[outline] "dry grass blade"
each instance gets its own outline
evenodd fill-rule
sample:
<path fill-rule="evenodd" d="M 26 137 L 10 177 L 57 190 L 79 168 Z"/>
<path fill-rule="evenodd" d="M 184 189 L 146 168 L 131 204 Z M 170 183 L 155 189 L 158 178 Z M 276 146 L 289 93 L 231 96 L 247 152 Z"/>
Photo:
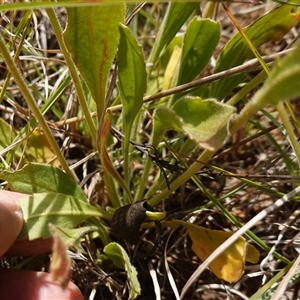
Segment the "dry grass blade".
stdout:
<path fill-rule="evenodd" d="M 281 295 L 282 297 L 288 285 L 291 278 L 293 277 L 297 270 L 300 264 L 300 256 L 298 256 L 293 265 L 280 284 L 270 300 L 275 300 L 280 299 Z"/>
<path fill-rule="evenodd" d="M 168 279 L 174 293 L 176 300 L 179 300 L 180 298 L 178 290 L 174 279 L 170 269 L 169 266 L 167 259 L 167 247 L 171 236 L 174 231 L 172 231 L 169 236 L 166 242 L 165 248 L 164 251 L 164 261 L 165 267 L 167 274 Z"/>
<path fill-rule="evenodd" d="M 156 300 L 161 300 L 161 294 L 160 289 L 161 291 L 159 284 L 156 271 L 154 270 L 153 265 L 150 261 L 148 264 L 150 276 L 151 276 L 153 282 L 155 295 L 156 296 Z"/>

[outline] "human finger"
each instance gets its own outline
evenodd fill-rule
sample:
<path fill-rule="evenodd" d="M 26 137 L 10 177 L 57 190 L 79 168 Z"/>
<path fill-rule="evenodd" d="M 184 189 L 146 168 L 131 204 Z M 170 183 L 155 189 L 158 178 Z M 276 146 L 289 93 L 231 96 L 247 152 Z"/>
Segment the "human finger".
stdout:
<path fill-rule="evenodd" d="M 0 244 L 0 253 L 2 256 L 5 252 L 5 256 L 26 256 L 37 255 L 46 253 L 51 252 L 53 242 L 52 238 L 42 239 L 37 239 L 32 241 L 25 239 L 15 241 L 16 238 L 21 229 L 23 223 L 22 214 L 21 212 L 21 223 L 17 226 L 21 226 L 17 235 L 15 232 L 11 233 L 14 229 L 15 225 L 11 226 L 10 220 L 7 226 L 7 220 L 3 220 L 4 226 L 3 224 L 2 228 L 0 223 L 0 238 L 3 230 L 8 237 L 5 236 L 3 240 Z M 21 193 L 0 190 L 0 204 L 3 204 L 6 208 L 12 212 L 16 210 L 17 212 L 20 207 L 19 202 L 25 197 L 29 195 Z M 5 212 L 5 214 L 12 222 L 14 217 L 7 216 Z M 1 224 L 1 218 L 0 221 Z"/>
<path fill-rule="evenodd" d="M 23 223 L 23 217 L 22 212 L 20 207 L 14 198 L 9 196 L 1 190 L 0 192 L 0 241 L 1 239 L 0 246 L 0 256 L 2 256 L 13 243 L 16 239 L 21 230 Z"/>
<path fill-rule="evenodd" d="M 61 285 L 57 282 L 53 281 L 50 274 L 45 272 L 37 272 L 22 270 L 0 269 L 0 283 L 1 299 L 7 299 L 30 300 L 34 299 L 37 300 L 83 300 L 83 297 L 78 287 L 74 283 L 70 282 L 66 288 L 62 289 Z"/>

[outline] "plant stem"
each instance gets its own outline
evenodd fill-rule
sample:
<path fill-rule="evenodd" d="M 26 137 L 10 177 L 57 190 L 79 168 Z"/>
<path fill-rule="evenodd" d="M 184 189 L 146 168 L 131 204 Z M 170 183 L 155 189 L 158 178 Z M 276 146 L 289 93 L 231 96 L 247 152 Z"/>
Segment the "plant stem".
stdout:
<path fill-rule="evenodd" d="M 144 164 L 143 173 L 140 179 L 139 185 L 138 185 L 136 193 L 135 192 L 134 202 L 138 201 L 142 199 L 144 194 L 145 188 L 147 185 L 148 178 L 152 163 L 151 159 L 147 156 L 146 158 L 146 162 Z"/>
<path fill-rule="evenodd" d="M 151 206 L 154 206 L 159 203 L 166 197 L 178 188 L 188 180 L 195 174 L 195 172 L 199 170 L 203 165 L 203 164 L 199 162 L 206 162 L 214 155 L 215 151 L 213 151 L 205 150 L 198 159 L 198 161 L 193 163 L 183 174 L 173 181 L 170 185 L 170 190 L 167 189 L 169 188 L 166 188 L 158 194 L 148 201 Z"/>
<path fill-rule="evenodd" d="M 255 101 L 251 101 L 247 103 L 247 104 L 237 117 L 232 121 L 229 127 L 230 134 L 232 134 L 236 132 L 242 127 L 242 125 L 246 123 L 250 117 L 256 113 L 260 108 L 260 105 Z"/>
<path fill-rule="evenodd" d="M 267 75 L 266 75 L 265 71 L 262 71 L 249 82 L 240 90 L 226 103 L 233 106 L 237 103 L 250 92 L 257 86 L 264 81 Z"/>

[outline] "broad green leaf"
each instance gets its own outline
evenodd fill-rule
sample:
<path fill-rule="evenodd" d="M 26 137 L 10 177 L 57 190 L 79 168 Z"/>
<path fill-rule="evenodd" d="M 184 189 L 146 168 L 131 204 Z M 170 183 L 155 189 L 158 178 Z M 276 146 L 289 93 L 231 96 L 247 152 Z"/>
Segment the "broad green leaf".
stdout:
<path fill-rule="evenodd" d="M 118 49 L 118 87 L 123 105 L 124 117 L 125 118 L 124 122 L 125 132 L 130 135 L 132 124 L 143 103 L 143 96 L 146 90 L 146 81 L 147 77 L 145 63 L 142 48 L 138 44 L 128 27 L 124 25 L 120 24 L 119 28 L 120 34 L 120 41 Z"/>
<path fill-rule="evenodd" d="M 97 226 L 91 225 L 89 226 L 85 226 L 77 228 L 70 228 L 72 229 L 67 228 L 63 228 L 56 226 L 57 231 L 58 230 L 61 237 L 67 245 L 71 246 L 76 245 L 77 242 L 84 236 L 89 233 L 93 232 L 98 231 L 99 228 Z"/>
<path fill-rule="evenodd" d="M 206 66 L 210 59 L 218 43 L 220 36 L 220 27 L 219 23 L 209 19 L 200 19 L 197 17 L 195 17 L 188 26 L 184 37 L 177 83 L 176 85 L 180 85 L 194 80 L 197 75 L 199 75 Z M 174 95 L 173 100 L 180 98 L 180 93 Z"/>
<path fill-rule="evenodd" d="M 159 57 L 166 46 L 170 43 L 184 23 L 186 22 L 188 18 L 196 8 L 200 4 L 196 2 L 170 2 L 163 21 L 157 34 L 149 59 L 150 63 L 156 64 Z"/>
<path fill-rule="evenodd" d="M 174 111 L 165 106 L 161 105 L 156 108 L 154 114 L 153 128 L 151 142 L 155 147 L 158 145 L 164 132 L 164 131 L 172 129 L 177 131 L 180 132 L 182 131 L 182 126 L 180 118 L 178 117 Z"/>
<path fill-rule="evenodd" d="M 130 173 L 129 160 L 129 154 L 130 138 L 133 133 L 132 128 L 133 123 L 143 104 L 143 96 L 146 90 L 146 85 L 147 75 L 143 52 L 129 28 L 124 25 L 120 24 L 119 28 L 120 34 L 120 41 L 118 51 L 118 86 L 123 106 L 124 119 L 123 120 L 123 128 L 125 136 L 123 147 L 124 151 L 124 167 L 125 171 L 124 176 L 125 183 L 129 182 Z"/>
<path fill-rule="evenodd" d="M 68 23 L 64 35 L 65 42 L 76 65 L 88 86 L 94 100 L 96 101 L 99 113 L 103 114 L 105 105 L 105 94 L 107 79 L 111 66 L 113 60 L 115 56 L 119 39 L 119 33 L 118 29 L 119 23 L 124 20 L 124 4 L 112 4 L 106 5 L 67 8 L 68 18 Z"/>
<path fill-rule="evenodd" d="M 300 49 L 300 43 L 298 42 L 294 50 L 284 58 L 278 61 L 274 68 L 265 82 L 263 86 L 254 96 L 252 101 L 258 104 L 262 107 L 267 104 L 271 104 L 276 105 L 279 101 L 300 96 L 300 61 L 299 57 Z"/>
<path fill-rule="evenodd" d="M 46 238 L 51 236 L 48 226 L 50 222 L 61 228 L 68 229 L 74 228 L 76 226 L 81 222 L 91 217 L 101 217 L 102 215 L 100 211 L 89 204 L 74 197 L 57 193 L 43 193 L 39 194 L 36 194 L 20 199 L 20 205 L 22 209 L 24 218 L 24 224 L 18 239 L 28 238 L 30 241 L 39 238 Z"/>
<path fill-rule="evenodd" d="M 141 291 L 140 285 L 138 281 L 137 274 L 137 272 L 135 268 L 131 263 L 129 258 L 125 250 L 118 244 L 113 242 L 113 243 L 108 244 L 104 249 L 104 253 L 113 261 L 116 266 L 125 270 L 127 274 L 129 286 L 129 299 L 134 299 L 138 296 L 140 295 Z"/>
<path fill-rule="evenodd" d="M 269 12 L 244 29 L 245 33 L 256 48 L 267 42 L 281 40 L 285 34 L 299 22 L 300 14 L 295 6 L 287 5 L 282 5 Z M 242 64 L 247 59 L 252 56 L 252 52 L 240 33 L 236 33 L 226 45 L 219 56 L 214 71 L 215 73 L 232 68 L 233 67 Z M 244 75 L 236 75 L 212 83 L 210 96 L 218 99 L 222 99 L 236 86 L 243 80 Z"/>
<path fill-rule="evenodd" d="M 181 120 L 183 132 L 185 132 L 202 147 L 211 150 L 217 149 L 221 147 L 229 135 L 228 126 L 230 120 L 235 112 L 235 108 L 229 105 L 220 103 L 213 99 L 209 99 L 203 100 L 198 97 L 185 97 L 178 100 L 172 108 L 176 114 Z"/>
<path fill-rule="evenodd" d="M 82 190 L 78 184 L 71 178 L 59 169 L 54 167 L 50 165 L 35 163 L 30 163 L 21 169 L 17 171 L 4 171 L 0 172 L 0 178 L 4 180 L 8 181 L 11 190 L 14 191 L 27 194 L 49 192 L 54 192 L 58 193 L 72 196 L 86 202 L 86 198 Z"/>
<path fill-rule="evenodd" d="M 159 106 L 155 109 L 154 118 L 154 125 L 155 129 L 154 130 L 158 133 L 162 134 L 165 130 L 172 129 L 178 131 L 182 131 L 182 125 L 180 119 L 176 113 L 172 110 L 165 106 Z"/>
<path fill-rule="evenodd" d="M 221 254 L 209 265 L 209 269 L 219 278 L 231 283 L 236 282 L 243 276 L 245 264 L 246 261 L 253 263 L 257 263 L 260 255 L 258 250 L 252 245 L 247 243 L 243 237 L 239 237 L 237 241 L 229 247 Z M 170 226 L 184 226 L 188 231 L 188 233 L 193 242 L 192 247 L 193 250 L 202 261 L 205 261 L 215 249 L 216 249 L 234 233 L 217 230 L 214 230 L 203 227 L 179 220 L 175 220 L 168 222 Z"/>

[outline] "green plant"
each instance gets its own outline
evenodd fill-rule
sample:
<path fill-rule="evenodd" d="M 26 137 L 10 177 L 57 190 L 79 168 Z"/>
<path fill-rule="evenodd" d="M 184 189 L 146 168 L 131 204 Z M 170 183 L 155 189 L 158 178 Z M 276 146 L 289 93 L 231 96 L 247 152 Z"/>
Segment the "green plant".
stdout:
<path fill-rule="evenodd" d="M 140 38 L 156 29 L 154 22 L 155 4 L 139 14 L 147 18 L 141 30 L 138 23 L 128 23 L 142 7 L 117 3 L 87 6 L 74 2 L 58 4 L 67 7 L 68 23 L 63 31 L 51 3 L 39 2 L 40 7 L 44 7 L 63 55 L 68 73 L 61 73 L 62 79 L 50 95 L 46 96 L 32 86 L 28 78 L 22 74 L 17 62 L 21 53 L 26 53 L 26 30 L 31 13 L 27 10 L 18 27 L 13 29 L 17 37 L 5 42 L 6 33 L 2 31 L 0 42 L 1 55 L 10 72 L 6 75 L 0 99 L 10 98 L 7 88 L 12 75 L 32 114 L 23 129 L 8 135 L 9 125 L 1 119 L 0 129 L 3 133 L 0 148 L 5 155 L 5 166 L 12 167 L 15 156 L 23 167 L 12 171 L 4 168 L 0 175 L 11 190 L 31 194 L 21 205 L 25 215 L 25 226 L 19 238 L 37 239 L 49 237 L 48 223 L 55 223 L 66 243 L 76 248 L 84 242 L 101 239 L 103 250 L 94 252 L 95 260 L 102 262 L 111 259 L 116 266 L 126 270 L 129 286 L 128 298 L 135 299 L 141 292 L 136 271 L 122 245 L 122 239 L 129 239 L 126 235 L 119 234 L 119 243 L 111 242 L 110 225 L 114 223 L 130 232 L 138 234 L 140 227 L 149 228 L 156 227 L 158 237 L 161 227 L 191 226 L 188 222 L 174 220 L 162 221 L 166 213 L 152 211 L 152 207 L 162 207 L 162 203 L 189 180 L 206 195 L 212 205 L 216 206 L 236 227 L 243 227 L 240 223 L 219 199 L 203 184 L 197 175 L 202 167 L 207 166 L 224 173 L 230 173 L 223 169 L 210 165 L 210 160 L 229 138 L 244 127 L 257 113 L 270 105 L 276 106 L 283 124 L 279 126 L 289 139 L 297 158 L 296 165 L 287 159 L 286 163 L 291 172 L 297 168 L 300 158 L 300 149 L 286 110 L 292 105 L 287 99 L 299 97 L 300 91 L 298 81 L 300 71 L 299 44 L 284 58 L 279 60 L 270 72 L 258 51 L 259 47 L 273 40 L 280 40 L 297 24 L 299 17 L 297 6 L 284 4 L 268 12 L 234 35 L 220 52 L 213 71 L 218 74 L 226 70 L 229 74 L 209 82 L 194 80 L 201 74 L 209 71 L 209 63 L 220 42 L 221 24 L 209 15 L 221 4 L 214 2 L 207 3 L 205 12 L 207 18 L 201 18 L 195 13 L 199 3 L 172 3 L 160 6 L 165 13 L 154 41 L 144 42 L 142 48 L 134 33 L 140 32 Z M 78 132 L 87 136 L 92 149 L 100 158 L 102 178 L 108 195 L 101 195 L 102 202 L 93 204 L 86 196 L 79 185 L 77 177 L 60 150 L 44 116 L 51 111 L 59 120 L 63 116 L 60 99 L 71 82 L 78 100 L 78 117 L 85 119 Z M 33 148 L 42 150 L 41 158 L 45 158 L 45 149 L 50 147 L 56 157 L 54 162 L 64 170 L 42 163 L 30 163 L 23 153 L 29 154 L 28 144 L 21 142 L 36 133 L 42 140 L 41 134 L 36 131 L 38 125 L 47 140 L 39 146 L 33 143 Z M 260 73 L 248 81 L 246 71 L 231 75 L 229 71 L 253 57 L 257 57 Z M 272 194 L 280 195 L 279 191 L 275 191 L 254 181 L 243 178 L 242 182 Z M 246 235 L 266 252 L 271 248 L 249 230 Z M 5 5 L 1 9 L 33 9 L 37 3 Z M 251 90 L 256 92 L 238 113 L 237 107 Z M 141 164 L 143 171 L 137 176 L 131 166 L 135 163 Z M 285 263 L 289 263 L 288 259 L 275 251 L 275 256 Z M 176 37 L 177 32 L 185 24 L 184 37 Z M 243 252 L 239 261 L 244 271 L 245 256 Z M 122 145 L 116 149 L 111 133 Z M 201 226 L 194 240 L 203 238 Z M 43 98 L 43 104 L 38 108 L 35 98 Z M 10 47 L 17 48 L 13 58 L 8 51 Z M 151 129 L 145 128 L 145 123 L 151 120 Z M 133 219 L 131 209 L 137 207 L 137 211 Z M 293 114 L 295 125 L 299 124 L 298 118 Z M 146 199 L 145 205 L 138 205 L 142 199 Z M 165 148 L 169 155 L 161 156 Z M 131 216 L 133 220 L 117 216 Z M 197 211 L 200 207 L 193 207 L 192 212 Z M 45 75 L 37 71 L 41 79 Z M 141 131 L 148 136 L 147 141 Z M 184 211 L 185 216 L 192 211 Z"/>

